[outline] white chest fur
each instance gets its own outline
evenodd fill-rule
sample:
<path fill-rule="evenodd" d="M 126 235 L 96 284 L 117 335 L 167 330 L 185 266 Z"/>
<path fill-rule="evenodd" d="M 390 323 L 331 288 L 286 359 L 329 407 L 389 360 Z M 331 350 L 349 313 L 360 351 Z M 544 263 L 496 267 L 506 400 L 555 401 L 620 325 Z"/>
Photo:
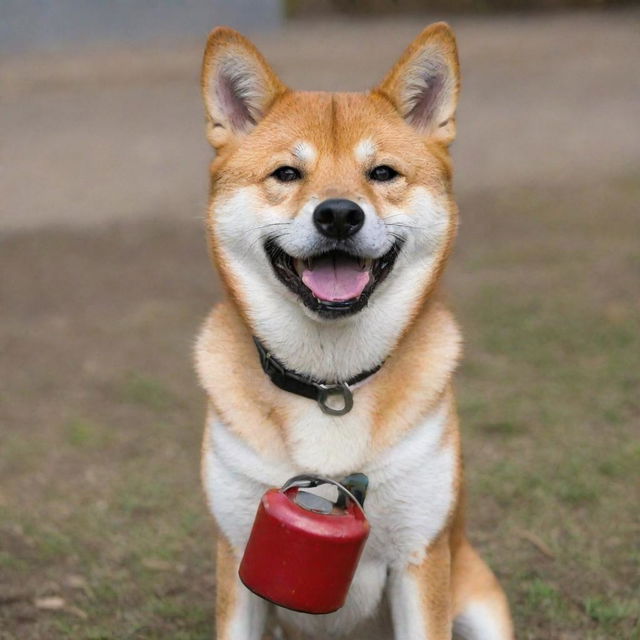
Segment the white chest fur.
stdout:
<path fill-rule="evenodd" d="M 330 475 L 361 471 L 369 477 L 370 484 L 365 507 L 371 526 L 371 533 L 346 606 L 334 615 L 315 617 L 285 613 L 286 617 L 305 627 L 321 625 L 325 631 L 350 628 L 371 613 L 380 599 L 386 582 L 387 569 L 421 561 L 430 542 L 438 535 L 445 523 L 454 501 L 455 451 L 442 442 L 447 419 L 447 405 L 443 403 L 393 447 L 374 457 L 367 457 L 369 438 L 368 426 L 360 420 L 350 424 L 347 417 L 333 421 L 315 440 L 303 425 L 294 426 L 291 436 L 295 442 L 297 427 L 301 443 L 293 460 L 282 446 L 282 457 L 267 459 L 252 449 L 225 425 L 217 421 L 210 424 L 205 454 L 203 476 L 210 507 L 220 527 L 235 548 L 243 549 L 248 538 L 259 499 L 267 488 L 281 485 L 291 476 L 307 471 Z M 342 452 L 337 458 L 323 455 L 327 451 Z"/>

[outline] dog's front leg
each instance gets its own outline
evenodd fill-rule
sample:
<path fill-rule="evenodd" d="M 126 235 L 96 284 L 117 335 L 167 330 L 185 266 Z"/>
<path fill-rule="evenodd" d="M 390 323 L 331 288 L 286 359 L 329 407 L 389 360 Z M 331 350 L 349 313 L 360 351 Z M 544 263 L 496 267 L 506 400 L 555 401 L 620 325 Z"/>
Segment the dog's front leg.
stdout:
<path fill-rule="evenodd" d="M 267 602 L 253 594 L 243 586 L 238 577 L 238 570 L 239 562 L 231 546 L 221 534 L 217 543 L 216 591 L 216 640 L 261 640 L 264 633 L 267 613 Z"/>
<path fill-rule="evenodd" d="M 420 564 L 409 564 L 390 570 L 389 591 L 394 633 L 394 640 L 451 640 L 452 636 L 450 578 L 450 554 L 448 536 L 443 535 L 427 549 L 425 557 Z"/>

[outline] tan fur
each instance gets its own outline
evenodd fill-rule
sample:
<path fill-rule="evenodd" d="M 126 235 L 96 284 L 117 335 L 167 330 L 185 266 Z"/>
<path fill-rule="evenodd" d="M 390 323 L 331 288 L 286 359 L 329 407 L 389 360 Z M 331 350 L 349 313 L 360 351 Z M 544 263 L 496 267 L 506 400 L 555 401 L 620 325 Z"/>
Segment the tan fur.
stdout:
<path fill-rule="evenodd" d="M 452 619 L 451 599 L 449 595 L 451 575 L 451 556 L 448 536 L 445 531 L 429 548 L 425 558 L 419 566 L 410 567 L 409 571 L 419 583 L 419 588 L 422 605 L 427 614 L 425 618 L 429 640 L 447 640 L 451 639 Z"/>
<path fill-rule="evenodd" d="M 463 611 L 467 603 L 480 600 L 494 602 L 507 637 L 511 637 L 508 607 L 495 577 L 466 541 L 463 522 L 462 469 L 459 433 L 451 379 L 460 355 L 460 335 L 452 316 L 438 296 L 438 285 L 457 229 L 457 209 L 451 193 L 451 163 L 447 147 L 455 136 L 455 109 L 459 88 L 459 72 L 454 34 L 442 23 L 427 28 L 406 51 L 378 88 L 367 94 L 292 92 L 281 83 L 249 40 L 227 28 L 215 29 L 209 37 L 203 65 L 202 85 L 207 111 L 207 137 L 218 154 L 212 163 L 208 235 L 212 258 L 224 282 L 228 298 L 213 309 L 201 330 L 196 349 L 197 370 L 209 399 L 211 413 L 254 450 L 267 455 L 290 451 L 290 425 L 300 403 L 310 402 L 277 389 L 263 373 L 251 338 L 253 330 L 245 292 L 226 261 L 215 227 L 216 206 L 239 189 L 251 188 L 265 208 L 278 205 L 292 219 L 309 198 L 365 196 L 383 216 L 391 207 L 404 207 L 416 184 L 426 188 L 448 210 L 449 224 L 445 240 L 439 248 L 433 274 L 408 314 L 407 323 L 381 371 L 357 392 L 357 403 L 372 426 L 372 452 L 382 452 L 396 443 L 445 399 L 448 417 L 442 445 L 452 449 L 456 461 L 456 496 L 447 523 L 420 563 L 409 570 L 417 582 L 431 640 L 450 639 L 453 616 Z M 421 132 L 404 120 L 408 71 L 425 49 L 436 51 L 440 63 L 448 69 L 450 101 L 438 111 L 439 121 Z M 211 98 L 211 80 L 219 66 L 235 56 L 258 78 L 263 91 L 254 104 L 261 117 L 255 126 L 239 127 L 224 117 Z M 222 535 L 217 547 L 217 637 L 226 640 L 228 623 L 236 598 L 237 552 Z M 366 138 L 374 138 L 379 149 L 377 164 L 394 163 L 404 176 L 394 184 L 373 186 L 366 178 L 366 169 L 354 158 L 353 147 Z M 266 178 L 282 164 L 301 167 L 309 178 L 296 185 L 277 184 Z M 308 142 L 318 151 L 314 160 L 305 163 L 291 156 L 291 147 L 298 139 Z M 252 143 L 243 144 L 249 134 Z"/>
<path fill-rule="evenodd" d="M 223 536 L 218 536 L 216 547 L 216 583 L 217 587 L 216 604 L 216 627 L 217 637 L 222 638 L 228 637 L 229 629 L 229 622 L 237 597 L 236 589 L 239 588 L 237 577 L 237 564 L 232 548 Z"/>

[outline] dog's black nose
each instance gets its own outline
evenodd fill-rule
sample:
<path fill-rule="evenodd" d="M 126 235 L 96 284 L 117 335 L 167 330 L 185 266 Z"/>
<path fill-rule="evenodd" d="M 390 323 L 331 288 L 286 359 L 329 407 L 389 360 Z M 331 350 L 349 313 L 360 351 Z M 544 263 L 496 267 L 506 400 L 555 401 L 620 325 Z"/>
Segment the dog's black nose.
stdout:
<path fill-rule="evenodd" d="M 364 212 L 355 202 L 345 199 L 329 199 L 320 203 L 316 208 L 313 214 L 313 220 L 316 227 L 321 234 L 327 237 L 340 240 L 345 239 L 357 233 L 364 224 L 365 216 Z"/>

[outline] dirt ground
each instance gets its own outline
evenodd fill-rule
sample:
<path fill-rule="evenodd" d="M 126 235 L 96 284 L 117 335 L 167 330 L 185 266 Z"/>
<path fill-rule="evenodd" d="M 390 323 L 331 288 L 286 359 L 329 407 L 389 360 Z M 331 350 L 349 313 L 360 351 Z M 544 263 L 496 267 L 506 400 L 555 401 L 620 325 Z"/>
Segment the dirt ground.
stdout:
<path fill-rule="evenodd" d="M 210 638 L 213 629 L 213 532 L 199 486 L 198 459 L 204 404 L 190 365 L 193 334 L 220 291 L 207 261 L 202 229 L 208 151 L 202 139 L 202 118 L 195 84 L 200 44 L 158 44 L 146 49 L 7 59 L 3 65 L 0 275 L 0 640 Z M 640 197 L 639 60 L 639 12 L 619 13 L 527 18 L 456 19 L 466 77 L 456 158 L 462 228 L 447 277 L 450 300 L 463 326 L 467 345 L 457 384 L 466 456 L 471 537 L 498 574 L 509 595 L 521 640 L 640 639 L 640 437 L 640 333 L 638 203 Z M 289 83 L 308 88 L 363 88 L 380 76 L 419 27 L 419 21 L 295 24 L 286 37 L 261 33 L 255 37 Z"/>

